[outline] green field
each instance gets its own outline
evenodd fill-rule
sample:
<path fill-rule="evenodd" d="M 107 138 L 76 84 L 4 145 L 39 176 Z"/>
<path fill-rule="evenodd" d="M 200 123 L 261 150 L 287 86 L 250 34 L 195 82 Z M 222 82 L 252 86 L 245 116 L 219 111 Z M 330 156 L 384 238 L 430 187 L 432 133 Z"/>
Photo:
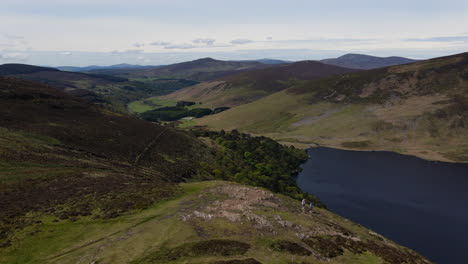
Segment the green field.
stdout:
<path fill-rule="evenodd" d="M 128 104 L 128 108 L 131 112 L 136 113 L 140 113 L 163 107 L 168 107 L 175 106 L 177 102 L 176 100 L 170 100 L 162 99 L 159 97 L 152 97 L 145 99 L 141 100 L 132 102 L 133 103 Z"/>

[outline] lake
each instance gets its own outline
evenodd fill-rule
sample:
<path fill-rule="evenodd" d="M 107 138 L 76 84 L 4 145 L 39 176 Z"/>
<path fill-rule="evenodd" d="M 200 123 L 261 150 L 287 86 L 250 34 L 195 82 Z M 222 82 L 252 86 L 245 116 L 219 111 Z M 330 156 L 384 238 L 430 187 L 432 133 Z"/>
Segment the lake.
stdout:
<path fill-rule="evenodd" d="M 371 152 L 349 151 L 321 147 L 308 150 L 311 157 L 303 166 L 303 171 L 297 176 L 297 183 L 302 190 L 318 196 L 335 213 L 354 221 L 422 254 L 434 262 L 443 264 L 468 263 L 468 164 L 456 164 L 423 160 L 415 157 L 388 152 Z"/>

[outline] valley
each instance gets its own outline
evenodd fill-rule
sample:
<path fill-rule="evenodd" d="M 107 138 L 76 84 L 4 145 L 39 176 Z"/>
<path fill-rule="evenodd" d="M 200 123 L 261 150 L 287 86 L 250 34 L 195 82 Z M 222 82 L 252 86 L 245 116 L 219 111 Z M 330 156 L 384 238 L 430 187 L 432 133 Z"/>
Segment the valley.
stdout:
<path fill-rule="evenodd" d="M 435 1 L 303 1 L 132 0 L 2 0 L 0 22 L 0 264 L 468 264 L 468 30 L 468 1 L 453 0 Z"/>
<path fill-rule="evenodd" d="M 384 150 L 421 157 L 425 159 L 463 163 L 468 161 L 467 88 L 468 58 L 467 53 L 406 64 L 367 70 L 357 67 L 345 68 L 316 61 L 284 62 L 264 64 L 259 61 L 221 61 L 208 58 L 173 65 L 96 69 L 89 68 L 80 73 L 20 64 L 0 66 L 0 205 L 0 263 L 287 263 L 432 263 L 425 257 L 335 213 L 315 192 L 323 194 L 323 189 L 312 191 L 300 184 L 302 164 L 310 158 L 304 149 L 319 146 L 365 151 Z M 315 205 L 312 213 L 300 207 L 302 198 Z"/>

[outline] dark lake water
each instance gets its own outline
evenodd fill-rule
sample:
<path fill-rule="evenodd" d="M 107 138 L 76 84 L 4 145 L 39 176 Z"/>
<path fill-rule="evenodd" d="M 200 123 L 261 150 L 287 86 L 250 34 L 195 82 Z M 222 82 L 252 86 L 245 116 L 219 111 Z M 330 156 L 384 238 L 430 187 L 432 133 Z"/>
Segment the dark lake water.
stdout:
<path fill-rule="evenodd" d="M 300 188 L 321 198 L 331 211 L 352 220 L 420 253 L 436 263 L 447 264 L 468 263 L 468 164 L 456 164 L 427 161 L 414 157 L 388 152 L 369 152 L 347 151 L 322 147 L 309 150 L 310 160 L 303 165 L 303 172 L 298 176 L 297 181 Z"/>

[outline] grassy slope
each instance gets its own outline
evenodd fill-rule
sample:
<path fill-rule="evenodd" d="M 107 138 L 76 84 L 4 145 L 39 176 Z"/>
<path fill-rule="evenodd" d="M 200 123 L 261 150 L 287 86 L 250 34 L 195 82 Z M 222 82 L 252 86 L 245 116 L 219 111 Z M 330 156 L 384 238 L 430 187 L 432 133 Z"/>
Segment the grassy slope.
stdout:
<path fill-rule="evenodd" d="M 412 263 L 425 263 L 423 259 L 410 251 L 391 242 L 325 210 L 316 209 L 317 214 L 301 213 L 299 202 L 258 189 L 225 182 L 202 182 L 198 183 L 181 184 L 178 194 L 169 200 L 160 202 L 147 209 L 137 211 L 110 220 L 82 219 L 75 222 L 50 218 L 43 218 L 41 223 L 29 227 L 17 234 L 18 240 L 11 248 L 0 250 L 0 263 L 95 263 L 128 263 L 132 261 L 136 263 L 211 263 L 222 260 L 254 258 L 262 263 L 278 263 L 309 261 L 316 263 L 383 263 L 383 259 L 388 261 L 397 258 L 410 259 Z M 234 240 L 251 246 L 246 253 L 221 256 L 209 249 L 204 250 L 180 251 L 178 255 L 173 253 L 172 261 L 165 258 L 168 252 L 176 252 L 180 245 L 188 246 L 191 242 L 208 241 L 212 239 Z M 367 243 L 360 253 L 347 249 L 333 257 L 326 256 L 346 245 L 342 244 L 326 244 L 337 236 Z M 291 250 L 274 250 L 271 245 L 276 241 L 295 242 L 304 253 L 293 254 Z M 318 236 L 325 241 L 316 241 L 309 244 L 299 238 L 300 234 L 311 240 Z M 234 208 L 242 208 L 240 212 Z"/>
<path fill-rule="evenodd" d="M 236 106 L 254 101 L 278 91 L 282 90 L 299 83 L 303 80 L 311 80 L 332 75 L 355 71 L 354 70 L 323 64 L 319 62 L 309 61 L 304 61 L 286 65 L 280 65 L 263 69 L 259 69 L 247 71 L 224 77 L 218 80 L 205 82 L 179 90 L 173 93 L 167 95 L 146 100 L 142 100 L 132 104 L 140 106 L 144 105 L 144 109 L 152 108 L 151 104 L 151 100 L 167 101 L 178 101 L 182 100 L 200 102 L 209 107 Z"/>
<path fill-rule="evenodd" d="M 387 150 L 414 155 L 427 159 L 447 161 L 468 162 L 468 109 L 467 104 L 468 82 L 467 53 L 413 64 L 391 67 L 386 69 L 352 74 L 309 82 L 218 114 L 195 120 L 195 125 L 204 125 L 217 129 L 239 129 L 245 132 L 269 136 L 283 142 L 300 145 L 305 147 L 318 144 L 341 148 L 348 148 L 368 150 Z"/>
<path fill-rule="evenodd" d="M 145 207 L 172 194 L 175 182 L 195 174 L 201 160 L 208 161 L 210 156 L 207 148 L 199 141 L 184 133 L 127 116 L 114 113 L 70 96 L 60 91 L 40 84 L 9 78 L 0 78 L 0 247 L 8 246 L 17 231 L 32 224 L 44 215 L 50 215 L 64 219 L 75 219 L 81 217 L 111 218 L 129 210 Z"/>

